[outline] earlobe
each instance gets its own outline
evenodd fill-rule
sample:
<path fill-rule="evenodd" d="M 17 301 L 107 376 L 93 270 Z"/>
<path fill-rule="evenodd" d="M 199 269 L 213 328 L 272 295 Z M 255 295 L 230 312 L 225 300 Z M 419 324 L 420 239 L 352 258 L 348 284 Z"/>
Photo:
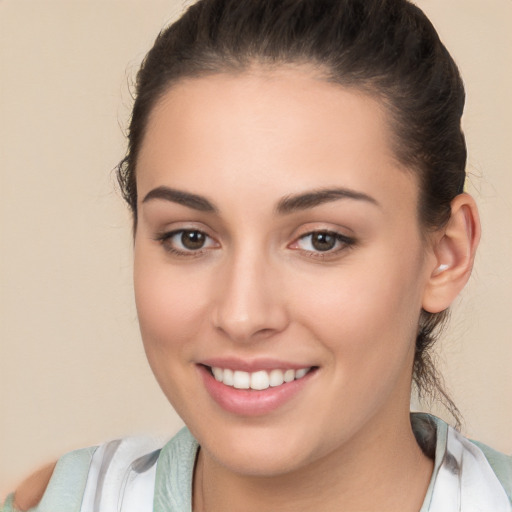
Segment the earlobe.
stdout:
<path fill-rule="evenodd" d="M 425 310 L 434 314 L 448 308 L 466 284 L 472 271 L 476 250 L 480 237 L 480 223 L 476 203 L 470 195 L 465 193 L 457 196 L 451 203 L 451 213 L 450 220 L 440 231 L 433 248 L 434 262 L 424 294 L 422 307 Z"/>

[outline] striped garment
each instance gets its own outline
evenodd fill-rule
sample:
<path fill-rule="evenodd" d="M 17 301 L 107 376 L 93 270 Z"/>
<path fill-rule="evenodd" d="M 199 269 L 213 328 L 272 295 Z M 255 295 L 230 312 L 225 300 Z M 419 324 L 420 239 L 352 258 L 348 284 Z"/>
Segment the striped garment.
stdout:
<path fill-rule="evenodd" d="M 44 497 L 34 512 L 191 512 L 192 479 L 198 444 L 185 427 L 162 448 L 158 448 L 148 439 L 134 438 L 112 441 L 98 447 L 72 452 L 60 459 Z M 512 458 L 495 451 L 484 445 L 470 441 L 439 419 L 426 414 L 412 413 L 411 420 L 417 439 L 425 450 L 435 452 L 435 466 L 427 494 L 420 512 L 512 512 Z M 12 495 L 1 508 L 1 512 L 12 512 Z"/>

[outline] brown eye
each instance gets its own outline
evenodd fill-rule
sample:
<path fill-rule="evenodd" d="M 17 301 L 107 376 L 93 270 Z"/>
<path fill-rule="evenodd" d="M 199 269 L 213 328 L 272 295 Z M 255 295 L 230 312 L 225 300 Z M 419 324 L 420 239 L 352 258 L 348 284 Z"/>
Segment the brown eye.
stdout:
<path fill-rule="evenodd" d="M 201 249 L 205 245 L 206 239 L 205 234 L 199 231 L 193 230 L 184 230 L 181 234 L 181 243 L 183 247 L 189 250 L 197 250 Z"/>
<path fill-rule="evenodd" d="M 336 236 L 330 233 L 326 232 L 318 232 L 311 235 L 311 244 L 314 249 L 321 252 L 326 251 L 332 250 L 336 245 L 337 240 Z"/>
<path fill-rule="evenodd" d="M 324 231 L 320 230 L 318 231 L 311 232 L 302 236 L 289 246 L 291 249 L 300 250 L 313 256 L 315 255 L 319 257 L 324 252 L 325 256 L 334 255 L 354 245 L 356 241 L 352 238 L 333 231 Z"/>
<path fill-rule="evenodd" d="M 216 249 L 220 247 L 216 241 L 205 233 L 199 230 L 193 229 L 181 229 L 158 235 L 155 240 L 159 242 L 166 251 L 172 254 L 180 256 L 196 256 L 200 255 L 206 251 L 212 249 Z"/>

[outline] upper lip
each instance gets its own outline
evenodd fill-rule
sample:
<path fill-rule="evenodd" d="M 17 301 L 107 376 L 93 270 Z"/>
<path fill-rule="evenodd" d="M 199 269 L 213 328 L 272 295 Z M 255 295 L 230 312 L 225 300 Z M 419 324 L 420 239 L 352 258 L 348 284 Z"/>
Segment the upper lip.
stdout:
<path fill-rule="evenodd" d="M 199 361 L 199 364 L 206 366 L 249 372 L 250 373 L 262 370 L 270 370 L 277 369 L 286 370 L 291 369 L 296 370 L 304 368 L 309 368 L 315 365 L 298 363 L 269 358 L 262 358 L 250 360 L 228 357 L 221 357 L 219 358 L 211 358 Z"/>

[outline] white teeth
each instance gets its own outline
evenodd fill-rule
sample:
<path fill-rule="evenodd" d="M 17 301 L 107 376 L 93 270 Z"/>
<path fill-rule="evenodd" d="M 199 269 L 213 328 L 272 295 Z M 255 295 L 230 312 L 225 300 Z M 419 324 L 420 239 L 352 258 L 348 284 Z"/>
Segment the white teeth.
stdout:
<path fill-rule="evenodd" d="M 213 367 L 212 370 L 214 376 L 217 381 L 222 382 L 223 382 L 223 375 L 224 373 L 222 369 L 217 367 Z"/>
<path fill-rule="evenodd" d="M 303 368 L 296 371 L 295 376 L 296 379 L 299 379 L 303 377 L 307 374 L 308 370 L 307 368 Z"/>
<path fill-rule="evenodd" d="M 234 384 L 234 373 L 233 371 L 229 369 L 225 369 L 223 370 L 219 368 L 219 370 L 223 371 L 223 377 L 222 382 L 227 385 L 229 386 L 233 386 Z"/>
<path fill-rule="evenodd" d="M 280 369 L 275 369 L 270 372 L 269 377 L 269 384 L 271 387 L 275 387 L 283 384 L 284 382 L 284 378 L 283 371 L 279 370 Z"/>
<path fill-rule="evenodd" d="M 269 376 L 268 372 L 264 371 L 259 371 L 251 374 L 250 379 L 250 388 L 256 390 L 263 390 L 268 388 L 270 384 L 269 381 Z"/>
<path fill-rule="evenodd" d="M 286 370 L 284 373 L 284 382 L 288 383 L 289 382 L 293 381 L 295 378 L 295 371 L 290 369 L 291 370 Z"/>
<path fill-rule="evenodd" d="M 311 367 L 303 368 L 297 370 L 289 369 L 284 371 L 280 369 L 274 369 L 270 371 L 261 370 L 251 373 L 237 370 L 225 369 L 218 367 L 212 367 L 211 369 L 215 379 L 219 382 L 237 389 L 243 389 L 264 390 L 270 387 L 276 387 L 294 380 L 303 378 L 311 369 Z"/>
<path fill-rule="evenodd" d="M 234 371 L 233 376 L 233 386 L 237 389 L 249 389 L 250 387 L 250 375 L 248 372 L 238 371 Z"/>

